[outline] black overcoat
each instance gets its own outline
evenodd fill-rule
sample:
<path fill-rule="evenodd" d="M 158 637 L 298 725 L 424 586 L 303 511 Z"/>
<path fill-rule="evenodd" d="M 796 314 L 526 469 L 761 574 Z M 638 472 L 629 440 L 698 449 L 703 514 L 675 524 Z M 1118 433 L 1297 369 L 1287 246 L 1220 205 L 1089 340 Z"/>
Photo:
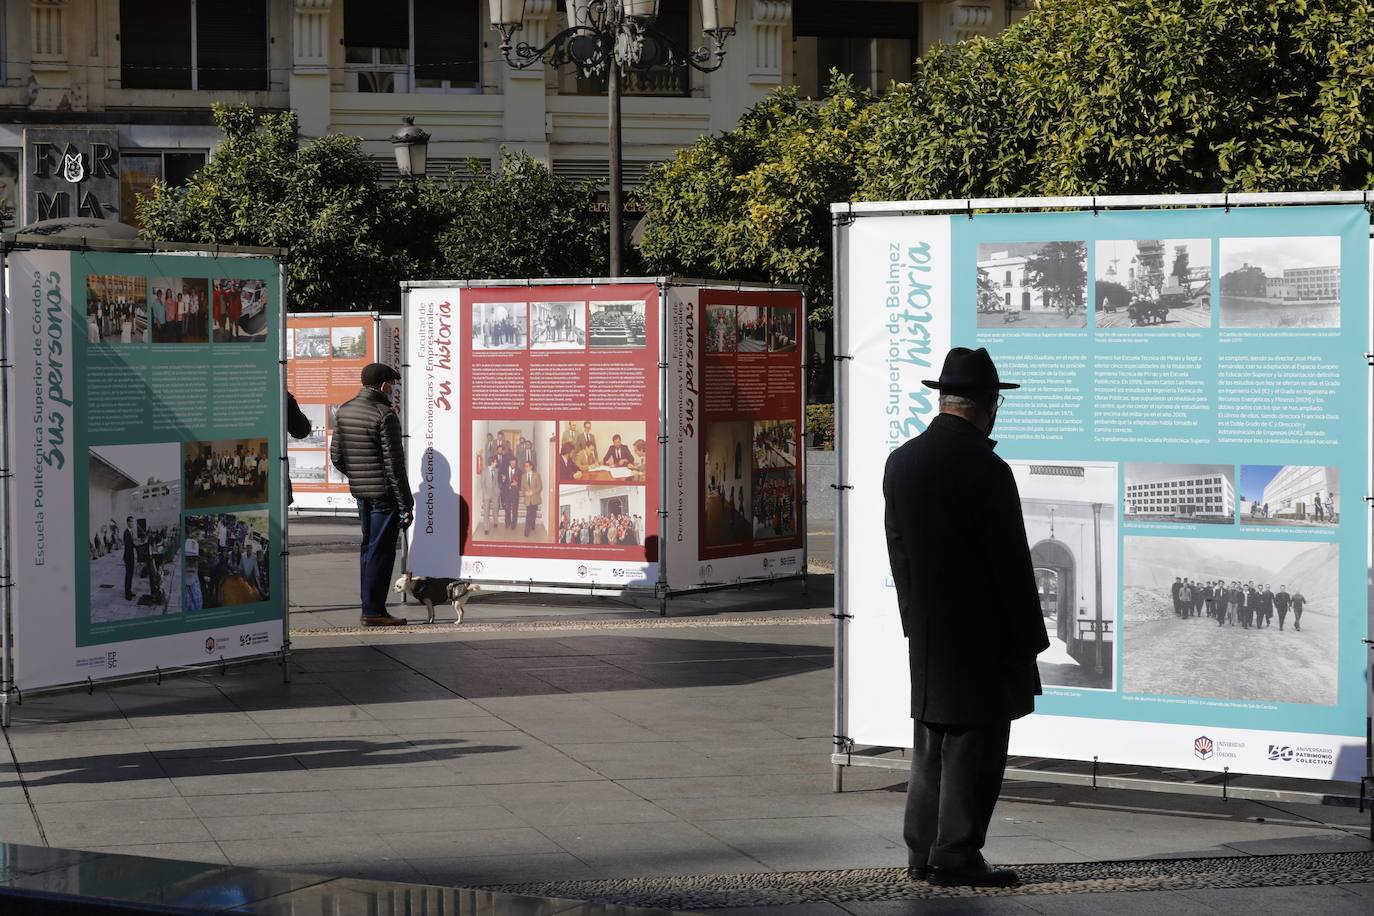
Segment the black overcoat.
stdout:
<path fill-rule="evenodd" d="M 969 422 L 952 414 L 939 414 L 924 432 L 890 454 L 884 475 L 885 523 L 890 563 L 910 661 L 912 718 L 928 723 L 977 724 L 1018 718 L 1032 712 L 1041 687 L 1035 657 L 1049 645 L 1038 595 L 1017 487 L 1010 467 L 992 451 L 996 443 Z"/>

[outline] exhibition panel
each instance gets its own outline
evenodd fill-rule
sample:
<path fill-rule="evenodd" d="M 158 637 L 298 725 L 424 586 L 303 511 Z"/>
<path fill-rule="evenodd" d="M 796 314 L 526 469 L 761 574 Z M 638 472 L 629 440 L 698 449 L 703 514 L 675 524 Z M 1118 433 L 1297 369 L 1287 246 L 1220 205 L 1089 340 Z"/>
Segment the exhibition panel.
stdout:
<path fill-rule="evenodd" d="M 416 574 L 455 576 L 499 586 L 668 591 L 763 579 L 802 572 L 801 354 L 798 339 L 803 303 L 797 290 L 748 290 L 652 279 L 609 281 L 491 281 L 478 284 L 410 284 L 405 291 L 406 353 L 405 425 L 417 502 L 417 518 L 409 536 L 408 564 Z M 707 486 L 724 514 L 701 515 L 709 464 L 717 475 Z M 705 336 L 709 311 L 719 326 L 714 350 Z M 702 519 L 721 528 L 718 537 L 709 538 Z"/>
<path fill-rule="evenodd" d="M 280 652 L 288 645 L 283 541 L 281 267 L 276 257 L 153 249 L 95 250 L 10 243 L 5 253 L 6 283 L 5 316 L 6 347 L 13 371 L 7 373 L 7 453 L 14 473 L 7 492 L 7 571 L 15 585 L 7 594 L 6 686 L 31 691 Z"/>
<path fill-rule="evenodd" d="M 1011 752 L 1016 755 L 1321 779 L 1359 780 L 1366 767 L 1369 518 L 1364 502 L 1369 472 L 1370 217 L 1356 196 L 1285 206 L 1218 206 L 1183 198 L 1131 199 L 1131 209 L 1110 209 L 1113 199 L 1036 201 L 946 203 L 836 206 L 840 469 L 837 563 L 837 741 L 843 751 L 856 745 L 911 747 L 906 648 L 887 561 L 881 483 L 888 454 L 924 430 L 939 408 L 928 386 L 951 346 L 987 347 L 1005 381 L 1021 383 L 998 412 L 994 437 L 1018 484 L 1049 648 L 1038 660 L 1043 691 L 1034 714 L 1013 724 Z M 968 612 L 998 626 L 998 609 L 979 605 L 977 583 L 970 583 Z"/>

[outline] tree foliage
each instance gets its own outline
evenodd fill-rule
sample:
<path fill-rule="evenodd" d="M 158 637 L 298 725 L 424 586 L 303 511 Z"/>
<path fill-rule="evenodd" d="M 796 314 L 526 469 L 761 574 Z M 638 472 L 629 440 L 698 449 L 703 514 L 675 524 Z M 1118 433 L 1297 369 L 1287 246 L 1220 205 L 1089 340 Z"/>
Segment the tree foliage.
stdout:
<path fill-rule="evenodd" d="M 370 309 L 395 305 L 403 279 L 586 276 L 605 271 L 606 216 L 593 210 L 595 187 L 570 184 L 524 154 L 503 154 L 498 173 L 473 164 L 466 173 L 386 187 L 376 162 L 362 150 L 359 139 L 332 135 L 300 144 L 293 113 L 258 114 L 246 106 L 216 106 L 214 119 L 226 138 L 211 160 L 184 187 L 173 189 L 160 182 L 139 203 L 138 212 L 145 237 L 205 244 L 265 246 L 287 248 L 288 300 L 292 308 L 322 310 Z"/>
<path fill-rule="evenodd" d="M 1025 18 L 994 37 L 934 48 L 915 64 L 914 78 L 872 100 L 841 79 L 824 102 L 807 103 L 788 89 L 762 102 L 724 136 L 703 139 L 653 174 L 643 193 L 650 215 L 642 252 L 652 270 L 735 279 L 805 282 L 813 304 L 826 304 L 830 288 L 828 203 L 846 201 L 1221 191 L 1360 189 L 1370 187 L 1374 159 L 1374 2 L 1361 0 L 1043 0 Z M 812 320 L 829 320 L 822 306 Z"/>

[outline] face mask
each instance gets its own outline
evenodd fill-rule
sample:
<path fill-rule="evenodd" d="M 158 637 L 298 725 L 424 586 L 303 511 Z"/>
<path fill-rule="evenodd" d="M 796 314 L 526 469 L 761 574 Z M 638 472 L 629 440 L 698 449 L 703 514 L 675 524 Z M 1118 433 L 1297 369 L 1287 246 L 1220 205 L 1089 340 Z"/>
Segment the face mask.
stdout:
<path fill-rule="evenodd" d="M 998 410 L 998 409 L 995 405 L 990 408 L 988 425 L 986 433 L 990 439 L 995 424 Z"/>

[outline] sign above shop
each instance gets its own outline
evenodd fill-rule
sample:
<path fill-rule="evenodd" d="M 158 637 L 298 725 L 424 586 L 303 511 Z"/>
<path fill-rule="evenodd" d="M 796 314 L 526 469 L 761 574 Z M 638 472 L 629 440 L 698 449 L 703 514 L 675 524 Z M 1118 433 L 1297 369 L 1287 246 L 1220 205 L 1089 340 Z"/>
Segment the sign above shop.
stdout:
<path fill-rule="evenodd" d="M 119 219 L 120 188 L 118 134 L 115 129 L 30 128 L 25 130 L 25 155 L 27 170 L 23 219 L 25 223 L 57 218 L 79 217 L 101 219 Z"/>

